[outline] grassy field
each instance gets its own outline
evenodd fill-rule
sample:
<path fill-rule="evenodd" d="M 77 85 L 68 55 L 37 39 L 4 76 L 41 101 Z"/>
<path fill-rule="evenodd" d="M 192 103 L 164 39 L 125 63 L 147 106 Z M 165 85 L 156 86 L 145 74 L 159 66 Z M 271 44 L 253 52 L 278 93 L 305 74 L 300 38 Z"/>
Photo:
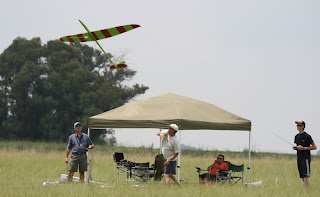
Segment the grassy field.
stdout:
<path fill-rule="evenodd" d="M 103 182 L 103 184 L 86 184 L 77 183 L 67 184 L 63 183 L 55 186 L 43 186 L 42 183 L 47 180 L 53 181 L 60 177 L 60 174 L 67 174 L 67 166 L 64 162 L 65 152 L 64 144 L 54 143 L 12 142 L 6 142 L 0 141 L 0 192 L 1 196 L 162 196 L 166 195 L 175 196 L 285 196 L 319 196 L 320 192 L 320 178 L 316 176 L 320 174 L 320 160 L 319 156 L 313 156 L 311 166 L 312 171 L 310 180 L 311 186 L 307 188 L 302 187 L 302 181 L 298 178 L 298 174 L 295 155 L 268 153 L 253 153 L 253 157 L 251 161 L 251 181 L 262 181 L 263 185 L 249 188 L 239 184 L 232 186 L 227 184 L 223 185 L 198 185 L 198 175 L 195 168 L 196 166 L 205 168 L 212 163 L 214 157 L 219 152 L 215 151 L 184 151 L 181 160 L 181 178 L 185 180 L 180 189 L 174 183 L 168 190 L 163 182 L 155 183 L 152 181 L 147 184 L 127 183 L 125 174 L 120 175 L 119 183 L 117 183 L 117 171 L 113 161 L 112 152 L 118 151 L 124 152 L 126 159 L 137 162 L 148 162 L 153 163 L 154 157 L 160 150 L 147 148 L 131 148 L 119 147 L 97 146 L 89 157 L 93 160 L 92 175 L 94 180 Z M 224 152 L 226 159 L 236 164 L 240 164 L 244 163 L 246 168 L 248 162 L 246 153 Z M 245 172 L 245 182 L 247 182 L 247 169 Z M 135 187 L 136 184 L 143 187 Z M 74 176 L 78 176 L 77 172 Z M 100 187 L 103 185 L 107 187 Z"/>

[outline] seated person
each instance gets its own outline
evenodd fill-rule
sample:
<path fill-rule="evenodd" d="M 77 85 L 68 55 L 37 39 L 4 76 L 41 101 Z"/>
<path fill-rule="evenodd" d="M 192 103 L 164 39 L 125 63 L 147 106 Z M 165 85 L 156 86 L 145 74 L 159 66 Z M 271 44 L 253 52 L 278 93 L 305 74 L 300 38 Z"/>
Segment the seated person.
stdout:
<path fill-rule="evenodd" d="M 203 174 L 199 175 L 199 182 L 202 183 L 206 183 L 208 180 L 208 176 L 210 181 L 215 181 L 217 175 L 222 175 L 220 174 L 219 174 L 218 170 L 228 170 L 229 167 L 227 163 L 224 162 L 224 155 L 220 154 L 217 156 L 217 160 L 215 160 L 215 162 L 206 169 L 209 171 L 209 176 L 208 173 Z"/>

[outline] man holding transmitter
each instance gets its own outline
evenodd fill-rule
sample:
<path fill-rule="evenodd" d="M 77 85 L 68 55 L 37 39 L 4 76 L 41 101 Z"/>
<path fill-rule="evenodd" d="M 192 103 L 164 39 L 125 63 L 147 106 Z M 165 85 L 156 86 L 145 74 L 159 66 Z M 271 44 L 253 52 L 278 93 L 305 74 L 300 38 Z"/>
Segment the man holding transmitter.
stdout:
<path fill-rule="evenodd" d="M 81 122 L 75 122 L 74 125 L 74 129 L 75 133 L 69 136 L 67 143 L 66 155 L 65 162 L 68 163 L 68 158 L 70 151 L 72 152 L 71 159 L 69 165 L 69 170 L 68 179 L 67 177 L 68 182 L 71 182 L 75 171 L 76 173 L 79 167 L 80 181 L 80 182 L 84 183 L 84 172 L 87 171 L 87 157 L 86 153 L 88 149 L 93 149 L 94 145 L 89 137 L 89 136 L 82 132 Z"/>
<path fill-rule="evenodd" d="M 318 149 L 317 148 L 312 138 L 308 133 L 304 131 L 305 127 L 305 122 L 302 120 L 297 120 L 299 121 L 295 121 L 297 128 L 297 130 L 300 132 L 295 136 L 294 143 L 298 146 L 294 147 L 294 150 L 297 150 L 297 163 L 300 177 L 306 187 L 310 185 L 308 179 L 310 176 L 310 169 L 311 157 L 310 150 L 313 150 Z"/>

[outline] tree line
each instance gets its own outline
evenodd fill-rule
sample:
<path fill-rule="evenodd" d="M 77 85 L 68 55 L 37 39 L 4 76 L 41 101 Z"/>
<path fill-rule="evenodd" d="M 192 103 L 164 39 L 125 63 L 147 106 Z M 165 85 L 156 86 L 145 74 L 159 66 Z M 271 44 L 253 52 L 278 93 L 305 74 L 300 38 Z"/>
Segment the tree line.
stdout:
<path fill-rule="evenodd" d="M 49 41 L 45 44 L 42 43 L 40 38 L 34 38 L 30 40 L 18 37 L 12 43 L 0 56 L 0 139 L 7 140 L 16 140 L 20 139 L 36 141 L 66 141 L 67 137 L 73 132 L 73 123 L 76 121 L 82 121 L 83 131 L 86 131 L 88 117 L 110 110 L 123 105 L 131 99 L 140 94 L 144 94 L 148 87 L 140 84 L 135 84 L 131 86 L 122 83 L 129 80 L 136 74 L 136 71 L 126 68 L 119 71 L 109 69 L 110 63 L 104 54 L 84 44 L 74 43 L 66 44 L 57 40 Z M 90 133 L 92 139 L 98 141 L 101 136 L 105 138 L 109 134 L 114 134 L 114 130 L 106 130 L 102 129 Z M 109 139 L 109 143 L 115 144 L 115 137 Z"/>

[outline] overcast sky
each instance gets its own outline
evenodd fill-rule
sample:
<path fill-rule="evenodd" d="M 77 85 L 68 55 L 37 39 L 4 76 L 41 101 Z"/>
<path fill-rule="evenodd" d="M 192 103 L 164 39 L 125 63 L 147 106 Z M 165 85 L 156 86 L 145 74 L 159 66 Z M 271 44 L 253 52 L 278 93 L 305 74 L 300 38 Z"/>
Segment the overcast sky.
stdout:
<path fill-rule="evenodd" d="M 43 43 L 68 35 L 86 32 L 77 19 L 82 20 L 91 31 L 127 24 L 140 24 L 140 28 L 118 36 L 100 41 L 103 48 L 108 52 L 116 54 L 127 53 L 126 60 L 129 67 L 138 72 L 130 83 L 141 83 L 151 88 L 145 94 L 136 98 L 138 100 L 171 92 L 210 103 L 252 121 L 252 147 L 254 151 L 268 151 L 292 153 L 291 146 L 271 133 L 274 132 L 292 143 L 294 136 L 297 132 L 294 121 L 299 119 L 306 120 L 306 130 L 313 138 L 316 144 L 320 147 L 320 95 L 319 91 L 320 79 L 320 1 L 314 0 L 166 0 L 117 0 L 113 1 L 63 0 L 30 0 L 26 1 L 16 0 L 1 0 L 0 12 L 1 30 L 0 53 L 10 45 L 14 39 L 20 36 L 29 39 L 39 36 Z M 182 131 L 182 143 L 207 149 L 232 150 L 240 151 L 248 147 L 248 132 L 226 131 Z M 138 130 L 122 129 L 115 132 L 119 144 L 133 146 L 149 146 L 153 143 L 156 148 L 160 145 L 156 134 L 157 130 Z M 89 45 L 98 48 L 94 43 Z"/>

